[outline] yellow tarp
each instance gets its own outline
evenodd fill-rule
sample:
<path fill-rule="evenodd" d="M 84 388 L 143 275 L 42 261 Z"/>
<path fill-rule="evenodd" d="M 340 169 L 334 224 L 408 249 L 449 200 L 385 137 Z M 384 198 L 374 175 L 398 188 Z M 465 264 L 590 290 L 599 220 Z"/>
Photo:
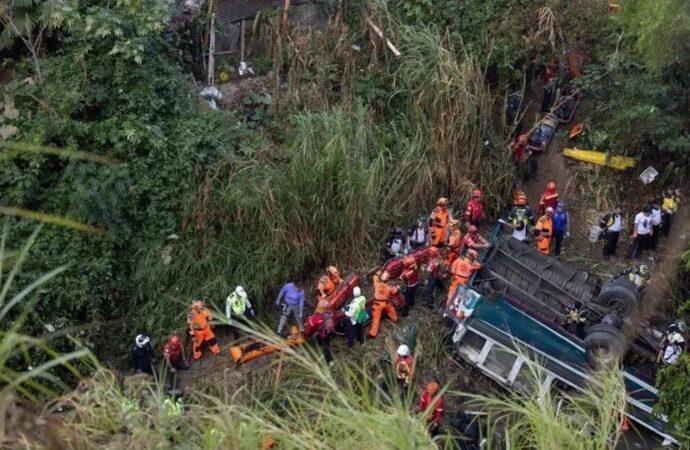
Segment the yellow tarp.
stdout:
<path fill-rule="evenodd" d="M 633 158 L 624 156 L 611 156 L 604 152 L 589 150 L 583 150 L 568 148 L 564 148 L 563 153 L 564 155 L 578 160 L 595 164 L 607 166 L 619 170 L 624 170 L 635 166 L 637 161 Z"/>

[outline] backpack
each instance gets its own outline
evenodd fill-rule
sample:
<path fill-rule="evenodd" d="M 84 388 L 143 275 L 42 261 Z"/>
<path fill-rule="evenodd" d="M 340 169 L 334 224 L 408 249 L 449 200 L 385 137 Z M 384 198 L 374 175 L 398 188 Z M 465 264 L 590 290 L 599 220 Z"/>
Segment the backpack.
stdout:
<path fill-rule="evenodd" d="M 369 316 L 368 311 L 367 313 L 366 308 L 362 307 L 359 311 L 356 317 L 355 318 L 356 323 L 358 324 L 362 324 L 368 320 Z"/>

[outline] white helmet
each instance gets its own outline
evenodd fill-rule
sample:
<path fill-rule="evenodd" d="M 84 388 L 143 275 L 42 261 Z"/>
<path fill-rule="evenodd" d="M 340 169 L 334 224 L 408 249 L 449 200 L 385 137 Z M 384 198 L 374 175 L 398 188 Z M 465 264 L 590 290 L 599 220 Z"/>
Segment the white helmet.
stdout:
<path fill-rule="evenodd" d="M 674 332 L 668 338 L 669 342 L 673 344 L 680 344 L 684 342 L 684 339 L 680 333 Z"/>
<path fill-rule="evenodd" d="M 148 336 L 141 334 L 136 336 L 135 341 L 137 346 L 141 348 L 142 347 L 143 347 L 150 342 L 150 340 Z"/>
<path fill-rule="evenodd" d="M 359 286 L 357 286 L 353 288 L 353 296 L 357 297 L 361 295 L 361 290 Z"/>
<path fill-rule="evenodd" d="M 239 295 L 241 297 L 246 297 L 247 295 L 243 287 L 241 286 L 237 286 L 235 290 L 235 294 Z"/>
<path fill-rule="evenodd" d="M 397 350 L 397 354 L 400 356 L 409 356 L 410 354 L 410 350 L 408 346 L 404 344 L 403 344 L 399 346 Z"/>

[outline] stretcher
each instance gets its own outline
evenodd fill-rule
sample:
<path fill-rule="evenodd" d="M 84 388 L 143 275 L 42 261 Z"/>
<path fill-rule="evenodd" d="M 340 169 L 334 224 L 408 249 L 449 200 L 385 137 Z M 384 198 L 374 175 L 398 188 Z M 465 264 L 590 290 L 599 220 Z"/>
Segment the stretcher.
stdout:
<path fill-rule="evenodd" d="M 536 153 L 543 153 L 546 149 L 559 123 L 559 118 L 552 114 L 547 114 L 544 118 L 543 117 L 534 129 L 533 129 L 528 138 L 527 149 Z"/>
<path fill-rule="evenodd" d="M 637 161 L 633 158 L 624 156 L 612 156 L 605 152 L 590 150 L 582 150 L 570 148 L 564 148 L 562 153 L 566 156 L 581 161 L 609 167 L 618 170 L 625 170 L 634 167 Z"/>
<path fill-rule="evenodd" d="M 564 84 L 560 89 L 560 94 L 557 100 L 557 107 L 554 111 L 554 115 L 558 118 L 561 124 L 567 124 L 574 118 L 575 111 L 580 99 L 580 94 L 576 92 L 573 86 L 569 84 Z"/>
<path fill-rule="evenodd" d="M 292 326 L 290 329 L 290 335 L 281 342 L 270 342 L 257 338 L 253 338 L 246 340 L 238 345 L 230 347 L 229 352 L 235 364 L 239 365 L 260 357 L 285 349 L 285 348 L 303 344 L 305 340 L 298 327 Z"/>

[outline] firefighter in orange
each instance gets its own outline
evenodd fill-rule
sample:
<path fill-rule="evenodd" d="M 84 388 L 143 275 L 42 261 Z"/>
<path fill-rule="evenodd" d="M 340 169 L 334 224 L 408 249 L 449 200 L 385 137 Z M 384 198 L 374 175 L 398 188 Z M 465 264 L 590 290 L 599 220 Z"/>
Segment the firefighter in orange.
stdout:
<path fill-rule="evenodd" d="M 384 311 L 391 321 L 396 322 L 398 319 L 397 313 L 391 302 L 391 295 L 397 293 L 397 288 L 390 286 L 388 282 L 389 275 L 386 271 L 382 273 L 379 271 L 373 276 L 374 292 L 374 300 L 372 310 L 372 324 L 369 333 L 369 337 L 374 338 L 378 335 L 382 313 L 383 315 Z"/>
<path fill-rule="evenodd" d="M 447 267 L 450 267 L 457 258 L 461 252 L 463 244 L 463 240 L 459 225 L 461 223 L 456 219 L 451 219 L 449 222 L 449 229 L 450 231 L 447 244 L 447 251 L 444 262 Z"/>
<path fill-rule="evenodd" d="M 551 251 L 551 246 L 553 234 L 553 222 L 552 220 L 553 208 L 547 207 L 543 216 L 538 219 L 535 229 L 536 229 L 536 246 L 538 251 L 546 255 L 549 255 Z"/>
<path fill-rule="evenodd" d="M 338 269 L 334 266 L 329 266 L 327 269 L 327 274 L 321 277 L 318 282 L 317 287 L 318 293 L 325 295 L 327 297 L 334 293 L 339 285 L 344 281 L 340 276 Z"/>
<path fill-rule="evenodd" d="M 197 300 L 192 303 L 191 310 L 187 317 L 187 321 L 190 328 L 189 332 L 193 339 L 193 359 L 198 360 L 202 357 L 201 348 L 205 341 L 213 353 L 218 354 L 221 352 L 215 336 L 211 328 L 211 323 L 212 317 L 211 313 L 204 305 L 203 301 Z"/>
<path fill-rule="evenodd" d="M 446 230 L 449 222 L 452 218 L 447 208 L 448 199 L 442 197 L 437 200 L 437 205 L 433 210 L 429 218 L 430 235 L 431 239 L 431 245 L 438 247 L 440 247 L 444 245 L 446 241 Z"/>
<path fill-rule="evenodd" d="M 462 285 L 466 285 L 473 273 L 482 267 L 480 263 L 476 261 L 477 255 L 476 250 L 468 249 L 464 257 L 455 260 L 451 268 L 451 274 L 453 278 L 448 290 L 447 305 L 451 305 L 453 297 L 458 286 Z"/>
<path fill-rule="evenodd" d="M 539 205 L 539 212 L 543 214 L 548 207 L 554 209 L 557 205 L 559 197 L 556 189 L 556 185 L 553 181 L 546 184 L 546 190 L 542 194 L 540 198 Z"/>

